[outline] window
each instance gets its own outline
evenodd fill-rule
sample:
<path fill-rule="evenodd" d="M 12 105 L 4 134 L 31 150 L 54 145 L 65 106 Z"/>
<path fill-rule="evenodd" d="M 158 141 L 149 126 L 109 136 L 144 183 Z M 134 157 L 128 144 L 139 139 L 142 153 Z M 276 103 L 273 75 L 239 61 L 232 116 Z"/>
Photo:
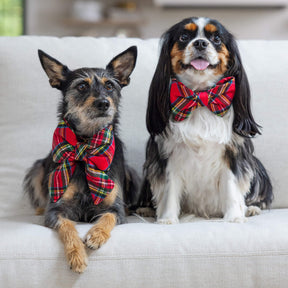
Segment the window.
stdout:
<path fill-rule="evenodd" d="M 0 36 L 16 36 L 24 34 L 24 14 L 25 0 L 0 0 Z"/>

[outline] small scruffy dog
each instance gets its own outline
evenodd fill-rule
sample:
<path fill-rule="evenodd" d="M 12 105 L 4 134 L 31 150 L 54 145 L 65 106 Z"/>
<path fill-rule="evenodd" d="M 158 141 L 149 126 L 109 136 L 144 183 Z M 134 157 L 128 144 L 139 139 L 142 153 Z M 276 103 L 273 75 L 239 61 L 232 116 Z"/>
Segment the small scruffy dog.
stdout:
<path fill-rule="evenodd" d="M 111 231 L 116 224 L 125 223 L 125 212 L 124 203 L 128 206 L 133 204 L 137 197 L 137 178 L 134 171 L 125 165 L 122 143 L 117 133 L 118 115 L 121 88 L 129 84 L 129 77 L 135 66 L 137 55 L 137 48 L 133 46 L 111 60 L 106 69 L 94 68 L 83 68 L 72 71 L 55 59 L 39 50 L 39 58 L 53 88 L 61 90 L 63 97 L 58 109 L 59 115 L 59 123 L 54 133 L 52 150 L 46 158 L 36 161 L 27 174 L 24 181 L 24 190 L 29 196 L 32 204 L 38 213 L 45 210 L 45 225 L 57 230 L 65 248 L 65 253 L 69 264 L 72 270 L 80 273 L 84 271 L 87 265 L 87 257 L 85 246 L 92 249 L 97 249 L 109 239 Z M 80 239 L 74 225 L 74 221 L 97 222 L 86 235 L 84 241 Z"/>
<path fill-rule="evenodd" d="M 185 19 L 171 27 L 162 37 L 160 57 L 150 88 L 146 118 L 147 128 L 150 134 L 146 152 L 146 161 L 144 167 L 145 180 L 142 189 L 140 206 L 156 206 L 157 222 L 164 224 L 177 223 L 180 213 L 190 213 L 204 217 L 223 217 L 225 221 L 244 222 L 246 217 L 260 213 L 260 208 L 269 207 L 273 198 L 271 182 L 265 169 L 259 160 L 253 155 L 254 149 L 251 138 L 260 133 L 259 128 L 252 115 L 250 105 L 250 90 L 248 81 L 234 37 L 216 20 L 194 17 Z M 137 212 L 146 215 L 147 209 L 140 208 Z"/>

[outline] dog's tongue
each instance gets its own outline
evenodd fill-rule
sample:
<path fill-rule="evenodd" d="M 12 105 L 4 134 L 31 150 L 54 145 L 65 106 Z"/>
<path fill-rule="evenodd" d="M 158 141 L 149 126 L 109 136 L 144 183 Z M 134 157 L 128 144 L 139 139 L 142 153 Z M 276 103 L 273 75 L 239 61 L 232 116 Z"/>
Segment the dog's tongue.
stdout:
<path fill-rule="evenodd" d="M 197 70 L 204 70 L 208 67 L 210 63 L 207 61 L 203 59 L 194 59 L 196 60 L 192 60 L 190 64 Z"/>

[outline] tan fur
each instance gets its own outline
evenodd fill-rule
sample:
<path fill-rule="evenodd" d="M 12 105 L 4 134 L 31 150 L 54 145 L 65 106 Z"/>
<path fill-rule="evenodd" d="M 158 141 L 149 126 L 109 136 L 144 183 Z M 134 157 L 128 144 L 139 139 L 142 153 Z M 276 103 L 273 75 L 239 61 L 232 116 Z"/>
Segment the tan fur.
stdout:
<path fill-rule="evenodd" d="M 112 98 L 110 97 L 105 98 L 109 101 L 110 105 L 110 107 L 112 107 L 115 112 L 117 108 L 118 107 L 116 107 L 114 102 Z"/>
<path fill-rule="evenodd" d="M 35 215 L 43 215 L 45 211 L 45 208 L 37 207 L 35 210 Z"/>
<path fill-rule="evenodd" d="M 77 188 L 76 184 L 70 182 L 65 192 L 62 197 L 62 199 L 67 200 L 72 200 L 74 196 L 77 189 Z"/>
<path fill-rule="evenodd" d="M 189 23 L 185 25 L 185 29 L 189 30 L 194 31 L 197 29 L 197 25 L 194 23 Z"/>
<path fill-rule="evenodd" d="M 125 177 L 127 181 L 126 182 L 126 188 L 125 186 L 126 191 L 129 191 L 130 189 L 130 185 L 132 181 L 130 173 L 129 174 L 128 170 L 125 170 Z"/>
<path fill-rule="evenodd" d="M 103 201 L 104 206 L 105 205 L 110 206 L 114 203 L 119 191 L 119 187 L 116 182 L 113 189 L 108 195 L 107 195 Z"/>
<path fill-rule="evenodd" d="M 78 108 L 81 109 L 82 111 L 91 107 L 95 101 L 95 97 L 91 96 L 89 96 L 84 103 L 85 104 L 83 104 Z"/>
<path fill-rule="evenodd" d="M 127 54 L 125 55 L 124 55 L 118 59 L 117 59 L 112 62 L 111 63 L 113 67 L 115 77 L 118 77 L 118 81 L 119 80 L 121 85 L 127 85 L 129 84 L 129 80 L 128 75 L 129 77 L 128 71 L 129 73 L 129 67 L 128 70 L 126 66 L 129 65 L 132 67 L 130 63 L 132 63 L 131 58 L 132 60 L 133 56 L 132 54 Z M 125 70 L 124 68 L 125 66 Z M 131 67 L 130 69 L 132 69 Z"/>
<path fill-rule="evenodd" d="M 137 208 L 136 213 L 141 216 L 144 217 L 155 217 L 155 210 L 149 207 L 139 207 L 141 208 Z"/>
<path fill-rule="evenodd" d="M 36 208 L 35 213 L 36 215 L 40 215 L 44 214 L 46 203 L 46 198 L 44 194 L 43 193 L 42 187 L 42 183 L 44 175 L 44 169 L 45 168 L 41 167 L 38 172 L 38 173 L 32 180 L 32 184 L 34 188 L 35 192 L 35 198 L 39 199 L 39 207 Z"/>
<path fill-rule="evenodd" d="M 83 80 L 86 82 L 91 86 L 91 85 L 93 81 L 93 79 L 88 77 Z"/>
<path fill-rule="evenodd" d="M 49 77 L 49 79 L 51 75 L 51 79 L 52 78 L 56 76 L 60 80 L 65 80 L 65 78 L 62 74 L 63 70 L 63 66 L 61 65 L 59 65 L 53 62 L 50 62 L 49 60 L 45 63 L 48 63 L 49 67 L 53 72 L 53 73 L 48 70 L 47 71 Z"/>
<path fill-rule="evenodd" d="M 58 79 L 52 78 L 54 79 L 50 79 L 49 82 L 52 87 L 58 87 L 61 83 L 62 82 Z"/>
<path fill-rule="evenodd" d="M 111 213 L 104 213 L 98 221 L 88 232 L 86 236 L 85 244 L 90 248 L 93 249 L 97 249 L 103 245 L 110 237 L 110 233 L 115 226 L 116 224 L 116 218 L 115 214 Z"/>
<path fill-rule="evenodd" d="M 239 180 L 238 182 L 239 188 L 243 195 L 244 195 L 249 192 L 250 187 L 252 178 L 253 177 L 252 173 L 248 173 L 240 179 Z"/>
<path fill-rule="evenodd" d="M 105 77 L 101 77 L 103 78 L 99 78 L 100 82 L 104 85 L 105 85 L 105 83 L 109 80 Z"/>
<path fill-rule="evenodd" d="M 76 229 L 73 222 L 67 219 L 59 218 L 58 231 L 60 238 L 64 245 L 65 253 L 66 257 L 71 268 L 75 272 L 82 273 L 86 269 L 88 260 L 87 261 L 87 256 L 84 245 L 82 241 L 79 237 Z"/>
<path fill-rule="evenodd" d="M 65 80 L 65 78 L 62 73 L 63 71 L 63 66 L 59 64 L 56 63 L 47 57 L 44 57 L 43 59 L 43 63 L 45 71 L 47 74 L 49 78 L 50 85 L 53 87 L 57 87 L 62 83 L 60 82 Z"/>
<path fill-rule="evenodd" d="M 214 25 L 210 23 L 206 25 L 204 29 L 208 32 L 213 33 L 217 31 L 217 27 Z"/>
<path fill-rule="evenodd" d="M 227 66 L 230 56 L 229 52 L 226 47 L 225 44 L 222 44 L 221 50 L 218 52 L 219 62 L 219 63 L 215 70 L 214 74 L 217 75 L 224 75 L 227 70 Z"/>
<path fill-rule="evenodd" d="M 182 69 L 181 66 L 181 62 L 183 62 L 183 51 L 180 51 L 178 45 L 178 43 L 175 43 L 173 46 L 173 47 L 170 54 L 171 58 L 171 62 L 172 68 L 174 73 L 179 74 Z"/>

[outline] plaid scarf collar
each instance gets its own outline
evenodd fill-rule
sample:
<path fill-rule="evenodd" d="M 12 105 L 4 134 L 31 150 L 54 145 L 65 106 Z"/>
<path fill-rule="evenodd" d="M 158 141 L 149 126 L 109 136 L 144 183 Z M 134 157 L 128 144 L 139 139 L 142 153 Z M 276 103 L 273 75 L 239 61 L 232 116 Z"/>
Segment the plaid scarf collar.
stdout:
<path fill-rule="evenodd" d="M 173 78 L 170 88 L 170 97 L 171 109 L 172 117 L 174 121 L 182 121 L 188 118 L 192 111 L 199 107 L 205 106 L 212 112 L 218 116 L 223 117 L 229 109 L 232 103 L 233 98 L 235 93 L 235 77 L 227 77 L 220 80 L 215 86 L 210 89 L 206 91 L 195 92 L 188 88 L 182 83 Z"/>
<path fill-rule="evenodd" d="M 95 205 L 101 203 L 106 196 L 111 192 L 114 186 L 114 182 L 110 179 L 106 173 L 109 169 L 111 163 L 113 159 L 115 150 L 115 144 L 112 125 L 104 128 L 93 136 L 92 138 L 86 139 L 78 138 L 68 124 L 67 120 L 63 120 L 59 122 L 53 136 L 52 153 L 54 162 L 59 164 L 55 170 L 50 173 L 49 178 L 49 190 L 52 201 L 57 202 L 65 192 L 66 189 L 75 170 L 76 165 L 76 161 L 81 161 L 85 162 L 85 169 L 87 182 Z"/>

